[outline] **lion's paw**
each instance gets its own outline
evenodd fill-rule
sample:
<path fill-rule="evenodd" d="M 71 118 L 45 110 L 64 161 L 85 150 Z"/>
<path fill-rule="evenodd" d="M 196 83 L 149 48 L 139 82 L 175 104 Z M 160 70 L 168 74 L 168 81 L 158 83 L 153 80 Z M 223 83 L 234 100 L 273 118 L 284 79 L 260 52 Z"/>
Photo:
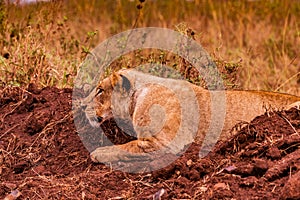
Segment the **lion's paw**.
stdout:
<path fill-rule="evenodd" d="M 91 152 L 90 156 L 92 161 L 97 163 L 104 162 L 102 163 L 108 162 L 112 162 L 116 160 L 117 158 L 117 156 L 114 148 L 112 147 L 114 146 L 109 146 L 105 147 L 101 147 L 96 149 L 92 152 Z"/>
<path fill-rule="evenodd" d="M 142 153 L 131 153 L 127 151 L 122 149 L 119 145 L 116 145 L 112 146 L 100 147 L 91 152 L 90 156 L 93 162 L 98 163 L 108 163 L 122 161 L 128 162 L 129 161 L 135 161 L 140 159 L 142 160 L 147 159 L 148 156 L 146 154 Z"/>

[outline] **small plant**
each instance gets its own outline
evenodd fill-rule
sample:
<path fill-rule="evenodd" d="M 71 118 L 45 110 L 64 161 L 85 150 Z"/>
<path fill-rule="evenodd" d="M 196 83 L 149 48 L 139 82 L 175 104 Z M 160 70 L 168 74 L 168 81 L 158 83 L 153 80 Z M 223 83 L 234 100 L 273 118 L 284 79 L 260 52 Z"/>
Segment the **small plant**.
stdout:
<path fill-rule="evenodd" d="M 142 20 L 143 12 L 143 10 L 144 4 L 146 0 L 139 0 L 139 2 L 136 7 L 138 11 L 136 19 L 132 27 L 133 28 L 137 28 L 138 24 L 138 22 Z"/>

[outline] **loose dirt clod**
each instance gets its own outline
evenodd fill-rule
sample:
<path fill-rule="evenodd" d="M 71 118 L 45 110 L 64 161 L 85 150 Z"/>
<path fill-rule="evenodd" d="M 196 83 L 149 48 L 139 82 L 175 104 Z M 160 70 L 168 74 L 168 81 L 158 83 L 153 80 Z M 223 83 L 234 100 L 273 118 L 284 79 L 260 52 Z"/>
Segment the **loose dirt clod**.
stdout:
<path fill-rule="evenodd" d="M 4 120 L 0 124 L 0 200 L 18 191 L 20 195 L 19 199 L 106 199 L 113 198 L 158 199 L 178 199 L 182 198 L 191 199 L 246 199 L 250 197 L 256 199 L 300 199 L 299 183 L 300 153 L 300 135 L 300 110 L 294 109 L 257 117 L 229 140 L 225 142 L 218 142 L 212 151 L 206 157 L 199 159 L 200 145 L 192 144 L 183 156 L 167 167 L 148 174 L 132 174 L 111 170 L 109 166 L 98 164 L 93 164 L 89 158 L 89 153 L 78 136 L 74 125 L 71 110 L 71 89 L 61 89 L 47 87 L 40 90 L 31 84 L 27 91 L 19 88 L 0 88 L 0 119 Z M 111 122 L 105 125 L 104 132 L 116 143 L 122 143 L 135 138 L 122 135 L 119 130 L 115 129 L 115 123 Z M 149 164 L 154 165 L 160 160 L 156 160 Z M 94 141 L 96 146 L 101 142 Z M 114 137 L 114 133 L 118 134 L 118 138 Z"/>

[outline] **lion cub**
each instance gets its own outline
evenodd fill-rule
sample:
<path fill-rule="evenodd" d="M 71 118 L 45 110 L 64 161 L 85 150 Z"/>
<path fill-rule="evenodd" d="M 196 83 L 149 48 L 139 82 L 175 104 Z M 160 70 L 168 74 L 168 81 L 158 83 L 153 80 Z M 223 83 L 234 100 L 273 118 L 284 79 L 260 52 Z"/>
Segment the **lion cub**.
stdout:
<path fill-rule="evenodd" d="M 94 162 L 110 162 L 123 160 L 124 161 L 144 155 L 147 153 L 162 150 L 168 152 L 177 153 L 184 149 L 184 147 L 192 142 L 196 142 L 200 144 L 205 143 L 206 145 L 213 144 L 220 139 L 225 139 L 229 137 L 231 129 L 239 122 L 248 122 L 257 116 L 264 114 L 267 108 L 282 109 L 291 104 L 296 105 L 295 102 L 299 105 L 300 97 L 286 94 L 258 91 L 209 91 L 183 80 L 178 80 L 158 77 L 147 74 L 131 69 L 116 71 L 109 77 L 103 80 L 97 87 L 85 100 L 86 108 L 85 113 L 91 125 L 99 127 L 102 122 L 114 117 L 123 130 L 129 130 L 130 134 L 134 132 L 137 136 L 137 140 L 132 141 L 125 144 L 103 147 L 98 148 L 91 153 L 91 157 Z M 129 123 L 121 123 L 125 121 Z"/>

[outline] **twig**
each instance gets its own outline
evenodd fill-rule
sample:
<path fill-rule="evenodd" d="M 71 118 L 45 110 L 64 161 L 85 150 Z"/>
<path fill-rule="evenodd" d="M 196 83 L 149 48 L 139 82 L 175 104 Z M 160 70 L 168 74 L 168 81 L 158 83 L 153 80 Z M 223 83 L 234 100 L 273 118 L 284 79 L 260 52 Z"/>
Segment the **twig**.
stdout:
<path fill-rule="evenodd" d="M 298 136 L 299 134 L 297 131 L 287 118 L 283 116 L 281 116 L 291 127 Z"/>
<path fill-rule="evenodd" d="M 293 75 L 293 76 L 288 79 L 278 87 L 274 90 L 277 91 L 289 82 L 294 78 L 298 76 L 299 74 L 300 76 L 300 72 L 297 73 Z"/>
<path fill-rule="evenodd" d="M 43 129 L 36 138 L 30 146 L 31 147 L 36 143 L 42 134 L 44 134 L 49 130 L 51 130 L 51 128 L 59 124 L 64 122 L 67 119 L 71 117 L 71 114 L 70 113 L 68 114 L 63 118 L 58 121 L 55 121 L 51 122 L 44 127 Z"/>
<path fill-rule="evenodd" d="M 17 125 L 19 124 L 15 125 L 9 129 L 0 136 L 0 139 L 4 137 L 5 135 L 18 126 L 20 125 Z"/>
<path fill-rule="evenodd" d="M 0 121 L 3 123 L 5 118 L 9 115 L 13 113 L 24 101 L 29 97 L 27 96 L 25 96 L 25 97 L 21 99 L 18 103 L 14 104 L 17 105 L 9 112 L 5 114 L 4 115 Z M 24 94 L 23 92 L 22 97 Z"/>

